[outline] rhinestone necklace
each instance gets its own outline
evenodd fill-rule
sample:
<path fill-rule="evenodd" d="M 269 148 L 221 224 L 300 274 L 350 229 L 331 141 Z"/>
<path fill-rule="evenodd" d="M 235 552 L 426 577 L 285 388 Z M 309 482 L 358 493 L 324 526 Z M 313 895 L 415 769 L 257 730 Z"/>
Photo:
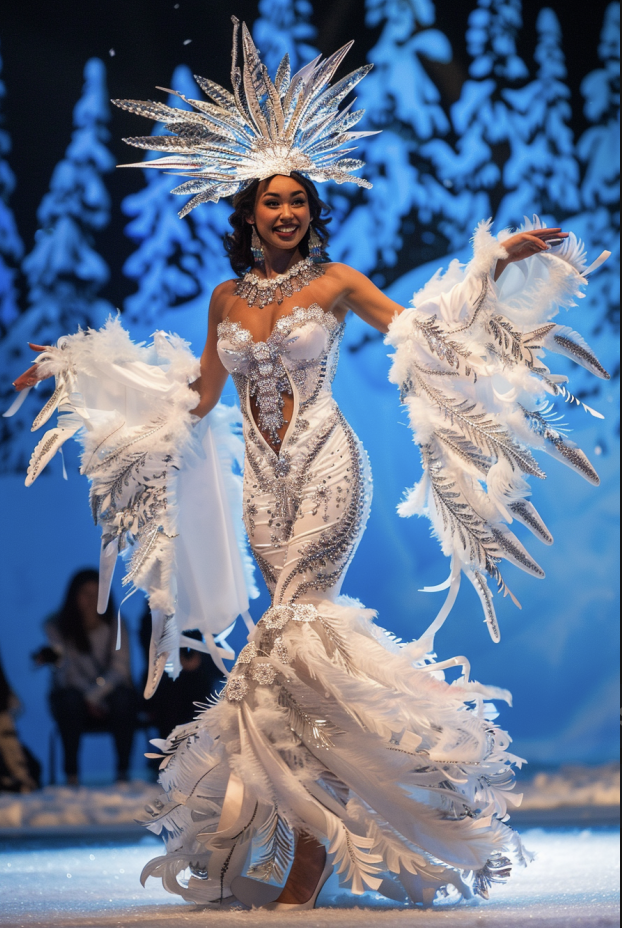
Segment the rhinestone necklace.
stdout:
<path fill-rule="evenodd" d="M 235 285 L 235 295 L 245 300 L 250 307 L 257 305 L 260 309 L 275 302 L 280 305 L 284 299 L 300 291 L 314 280 L 324 275 L 325 269 L 323 265 L 314 263 L 311 258 L 307 257 L 297 263 L 285 273 L 272 278 L 262 279 L 249 270 Z"/>

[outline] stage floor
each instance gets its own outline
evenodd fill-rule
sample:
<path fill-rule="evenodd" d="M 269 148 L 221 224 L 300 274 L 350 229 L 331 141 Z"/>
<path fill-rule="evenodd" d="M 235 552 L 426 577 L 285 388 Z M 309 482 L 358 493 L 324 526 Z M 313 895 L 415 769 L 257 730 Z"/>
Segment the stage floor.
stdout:
<path fill-rule="evenodd" d="M 580 926 L 619 926 L 619 830 L 611 827 L 521 829 L 526 846 L 537 854 L 537 860 L 526 870 L 518 870 L 509 885 L 496 887 L 489 902 L 471 903 L 425 911 L 391 907 L 374 894 L 356 899 L 340 890 L 333 876 L 322 892 L 319 909 L 312 912 L 284 914 L 253 911 L 223 911 L 187 904 L 165 892 L 158 881 L 150 879 L 143 890 L 138 876 L 145 862 L 160 852 L 161 843 L 151 836 L 83 836 L 15 837 L 0 839 L 0 927 L 9 928 L 166 928 L 200 925 L 204 928 L 251 928 L 276 925 L 315 928 L 382 928 L 389 925 L 428 928 L 445 925 L 456 928 L 573 928 Z"/>

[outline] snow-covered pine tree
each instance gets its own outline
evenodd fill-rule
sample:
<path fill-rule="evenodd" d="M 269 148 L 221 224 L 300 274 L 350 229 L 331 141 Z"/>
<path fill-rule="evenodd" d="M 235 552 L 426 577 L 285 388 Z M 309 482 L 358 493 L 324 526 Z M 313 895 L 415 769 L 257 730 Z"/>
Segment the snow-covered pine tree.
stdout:
<path fill-rule="evenodd" d="M 595 255 L 605 248 L 613 253 L 604 266 L 592 279 L 587 296 L 589 306 L 593 307 L 597 321 L 595 331 L 619 334 L 620 290 L 620 220 L 619 197 L 620 167 L 620 4 L 612 1 L 606 9 L 598 50 L 602 67 L 588 74 L 582 82 L 581 89 L 585 100 L 584 111 L 590 125 L 578 141 L 577 152 L 583 167 L 581 190 L 582 205 L 586 211 L 581 218 L 582 226 L 579 230 Z"/>
<path fill-rule="evenodd" d="M 494 214 L 507 191 L 504 182 L 503 167 L 510 158 L 522 116 L 514 111 L 504 91 L 520 86 L 528 77 L 528 70 L 517 52 L 516 39 L 522 24 L 521 0 L 478 0 L 478 5 L 470 15 L 466 37 L 468 50 L 473 59 L 469 69 L 470 77 L 463 85 L 460 98 L 451 108 L 452 127 L 457 137 L 455 147 L 443 139 L 433 139 L 424 150 L 433 160 L 439 178 L 459 196 L 460 208 L 438 224 L 454 248 L 460 247 L 480 219 Z"/>
<path fill-rule="evenodd" d="M 64 158 L 54 169 L 48 193 L 44 196 L 37 214 L 42 228 L 35 234 L 35 245 L 22 264 L 29 285 L 29 308 L 27 312 L 30 336 L 38 341 L 52 339 L 65 332 L 74 330 L 76 326 L 99 325 L 111 310 L 111 305 L 97 296 L 108 278 L 109 270 L 103 259 L 94 249 L 94 234 L 109 223 L 111 202 L 102 176 L 114 167 L 114 159 L 107 148 L 109 111 L 105 64 L 97 58 L 92 58 L 85 64 L 83 93 L 73 112 L 74 131 Z"/>
<path fill-rule="evenodd" d="M 7 330 L 19 314 L 15 284 L 16 269 L 23 255 L 23 245 L 17 229 L 13 214 L 7 203 L 15 185 L 15 179 L 6 157 L 10 151 L 11 145 L 8 133 L 2 127 L 2 118 L 0 114 L 0 338 L 4 336 Z M 0 108 L 2 105 L 6 92 L 4 83 L 0 78 Z M 2 60 L 0 56 L 0 75 L 2 71 Z"/>
<path fill-rule="evenodd" d="M 318 52 L 312 43 L 316 36 L 316 31 L 311 22 L 313 8 L 309 0 L 260 0 L 258 6 L 259 16 L 252 26 L 253 38 L 260 51 L 264 63 L 273 79 L 279 64 L 285 54 L 289 54 L 291 68 L 293 73 L 317 56 Z"/>
<path fill-rule="evenodd" d="M 549 8 L 542 8 L 538 15 L 536 25 L 538 39 L 535 56 L 538 67 L 536 78 L 520 89 L 502 89 L 502 96 L 514 110 L 514 132 L 511 139 L 511 156 L 504 166 L 503 181 L 508 191 L 498 208 L 497 219 L 501 225 L 519 225 L 524 216 L 530 216 L 536 211 L 545 222 L 561 222 L 579 209 L 579 167 L 576 159 L 573 132 L 568 123 L 571 117 L 570 90 L 564 81 L 567 76 L 565 58 L 561 45 L 561 28 L 555 12 Z"/>
<path fill-rule="evenodd" d="M 145 169 L 145 187 L 123 199 L 122 211 L 132 218 L 126 228 L 126 235 L 139 244 L 136 250 L 127 260 L 123 269 L 126 276 L 138 283 L 138 290 L 126 299 L 124 306 L 125 323 L 133 329 L 145 324 L 152 332 L 154 323 L 168 310 L 198 296 L 201 292 L 200 275 L 201 258 L 191 219 L 180 220 L 178 212 L 184 202 L 170 192 L 177 179 L 167 174 Z M 197 97 L 198 89 L 187 66 L 183 65 L 176 68 L 172 77 L 172 88 L 192 98 Z M 169 106 L 190 109 L 179 97 L 171 94 L 167 102 Z M 151 134 L 163 134 L 162 126 L 156 123 Z M 145 161 L 158 157 L 156 152 L 147 152 Z"/>
<path fill-rule="evenodd" d="M 156 325 L 166 327 L 175 323 L 165 314 L 183 308 L 205 308 L 205 320 L 210 293 L 214 286 L 231 272 L 224 254 L 222 239 L 228 228 L 227 219 L 230 210 L 226 203 L 211 204 L 206 208 L 196 209 L 182 220 L 178 215 L 184 201 L 170 192 L 177 180 L 169 174 L 145 170 L 146 184 L 139 192 L 126 197 L 122 204 L 123 213 L 132 217 L 126 228 L 126 234 L 138 243 L 138 247 L 124 264 L 124 274 L 138 283 L 138 290 L 126 299 L 124 306 L 125 323 L 137 334 L 148 336 Z M 173 73 L 171 88 L 191 99 L 202 96 L 189 68 L 181 64 Z M 191 108 L 176 95 L 171 94 L 167 102 L 169 106 L 185 109 Z M 162 125 L 156 124 L 151 134 L 163 134 Z M 157 157 L 157 153 L 148 152 L 145 161 Z"/>
<path fill-rule="evenodd" d="M 343 187 L 329 192 L 330 201 L 335 210 L 338 228 L 331 239 L 332 259 L 346 261 L 365 273 L 375 272 L 375 278 L 382 285 L 395 275 L 391 271 L 406 240 L 414 264 L 443 252 L 447 244 L 437 242 L 435 218 L 452 207 L 452 195 L 436 178 L 429 158 L 425 153 L 425 141 L 448 132 L 449 123 L 440 103 L 440 93 L 423 66 L 422 59 L 443 63 L 451 60 L 451 47 L 445 35 L 434 27 L 435 9 L 431 0 L 366 0 L 366 23 L 371 28 L 382 27 L 379 39 L 367 56 L 375 69 L 359 86 L 356 108 L 365 108 L 364 128 L 383 130 L 381 135 L 360 141 L 360 157 L 367 163 L 362 173 L 373 183 L 373 189 L 364 192 Z"/>
<path fill-rule="evenodd" d="M 114 167 L 114 160 L 107 148 L 109 111 L 105 64 L 95 57 L 85 64 L 83 92 L 73 112 L 74 131 L 65 156 L 54 169 L 49 190 L 43 198 L 37 214 L 41 227 L 35 236 L 35 245 L 22 264 L 28 283 L 28 308 L 14 323 L 0 346 L 0 400 L 6 408 L 13 393 L 12 380 L 31 363 L 32 354 L 26 342 L 47 344 L 79 326 L 100 326 L 114 307 L 98 296 L 109 275 L 108 266 L 94 248 L 94 234 L 108 224 L 111 204 L 102 176 Z M 30 436 L 23 442 L 24 416 L 18 415 L 11 419 L 2 419 L 3 434 L 0 455 L 0 466 L 5 470 L 22 470 L 33 448 Z"/>

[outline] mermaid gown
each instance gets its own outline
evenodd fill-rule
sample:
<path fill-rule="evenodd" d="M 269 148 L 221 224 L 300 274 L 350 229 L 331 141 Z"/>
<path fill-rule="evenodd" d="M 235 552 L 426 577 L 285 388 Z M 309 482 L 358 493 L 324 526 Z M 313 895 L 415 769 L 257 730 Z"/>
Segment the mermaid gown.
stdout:
<path fill-rule="evenodd" d="M 280 318 L 267 342 L 255 342 L 243 326 L 225 319 L 218 328 L 218 352 L 239 393 L 244 443 L 243 484 L 233 474 L 242 454 L 230 414 L 218 408 L 200 425 L 188 413 L 197 400 L 188 387 L 197 365 L 180 341 L 160 335 L 150 347 L 134 346 L 116 321 L 97 333 L 73 335 L 42 359 L 57 374 L 57 391 L 41 418 L 60 405 L 59 425 L 45 435 L 31 461 L 30 482 L 69 434 L 82 437 L 95 515 L 102 527 L 102 598 L 119 548 L 131 549 L 127 580 L 147 590 L 154 615 L 153 688 L 165 666 L 174 675 L 176 650 L 186 628 L 198 627 L 217 662 L 230 655 L 213 637 L 241 612 L 250 632 L 218 699 L 156 746 L 160 749 L 162 798 L 148 808 L 147 826 L 165 839 L 166 853 L 148 863 L 142 877 L 160 877 L 166 889 L 196 903 L 235 899 L 236 885 L 257 886 L 257 901 L 276 899 L 292 865 L 297 833 L 308 832 L 324 844 L 340 879 L 355 894 L 375 889 L 392 898 L 430 904 L 437 893 L 486 896 L 491 883 L 508 877 L 512 862 L 526 862 L 519 837 L 508 824 L 507 807 L 521 800 L 512 794 L 514 757 L 508 735 L 495 724 L 494 699 L 510 701 L 508 692 L 471 682 L 466 659 L 435 662 L 432 635 L 445 615 L 417 641 L 399 645 L 361 604 L 340 594 L 344 576 L 361 537 L 371 504 L 371 474 L 366 454 L 330 392 L 344 325 L 314 302 Z M 541 362 L 544 347 L 560 350 L 599 373 L 588 346 L 563 327 L 541 323 L 585 284 L 585 263 L 576 242 L 542 258 L 527 279 L 509 278 L 505 295 L 489 277 L 502 247 L 483 228 L 471 266 L 436 279 L 390 327 L 388 341 L 396 350 L 391 378 L 400 383 L 424 461 L 424 477 L 404 504 L 409 511 L 427 511 L 452 559 L 447 613 L 463 571 L 478 589 L 493 638 L 499 633 L 483 571 L 499 582 L 498 563 L 504 557 L 537 575 L 539 568 L 491 505 L 504 485 L 504 508 L 546 542 L 548 531 L 527 499 L 525 476 L 536 468 L 529 446 L 554 454 L 596 483 L 597 478 L 583 454 L 553 429 L 537 403 L 515 417 L 530 378 L 560 384 Z M 271 605 L 255 627 L 248 614 L 249 573 L 236 520 L 242 515 L 250 548 L 271 595 Z M 493 333 L 511 331 L 527 300 L 539 331 L 524 331 L 504 356 Z M 278 444 L 284 393 L 293 397 L 293 412 L 283 442 Z M 501 372 L 518 390 L 491 393 L 490 380 Z M 463 676 L 449 684 L 442 670 L 459 662 Z"/>

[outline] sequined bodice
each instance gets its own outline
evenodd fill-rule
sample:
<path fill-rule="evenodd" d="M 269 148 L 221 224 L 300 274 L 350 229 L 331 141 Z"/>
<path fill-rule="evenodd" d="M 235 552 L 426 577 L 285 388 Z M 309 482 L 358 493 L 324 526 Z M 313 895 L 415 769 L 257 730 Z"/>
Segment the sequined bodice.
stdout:
<path fill-rule="evenodd" d="M 307 406 L 324 390 L 329 390 L 334 376 L 343 326 L 331 312 L 324 312 L 318 304 L 313 304 L 307 308 L 297 307 L 293 312 L 278 319 L 272 333 L 266 341 L 256 342 L 249 331 L 239 323 L 225 320 L 218 327 L 218 354 L 225 368 L 232 374 L 243 405 L 246 400 L 246 390 L 256 398 L 260 430 L 268 435 L 274 444 L 280 444 L 278 432 L 283 425 L 283 395 L 297 392 L 300 408 Z"/>

